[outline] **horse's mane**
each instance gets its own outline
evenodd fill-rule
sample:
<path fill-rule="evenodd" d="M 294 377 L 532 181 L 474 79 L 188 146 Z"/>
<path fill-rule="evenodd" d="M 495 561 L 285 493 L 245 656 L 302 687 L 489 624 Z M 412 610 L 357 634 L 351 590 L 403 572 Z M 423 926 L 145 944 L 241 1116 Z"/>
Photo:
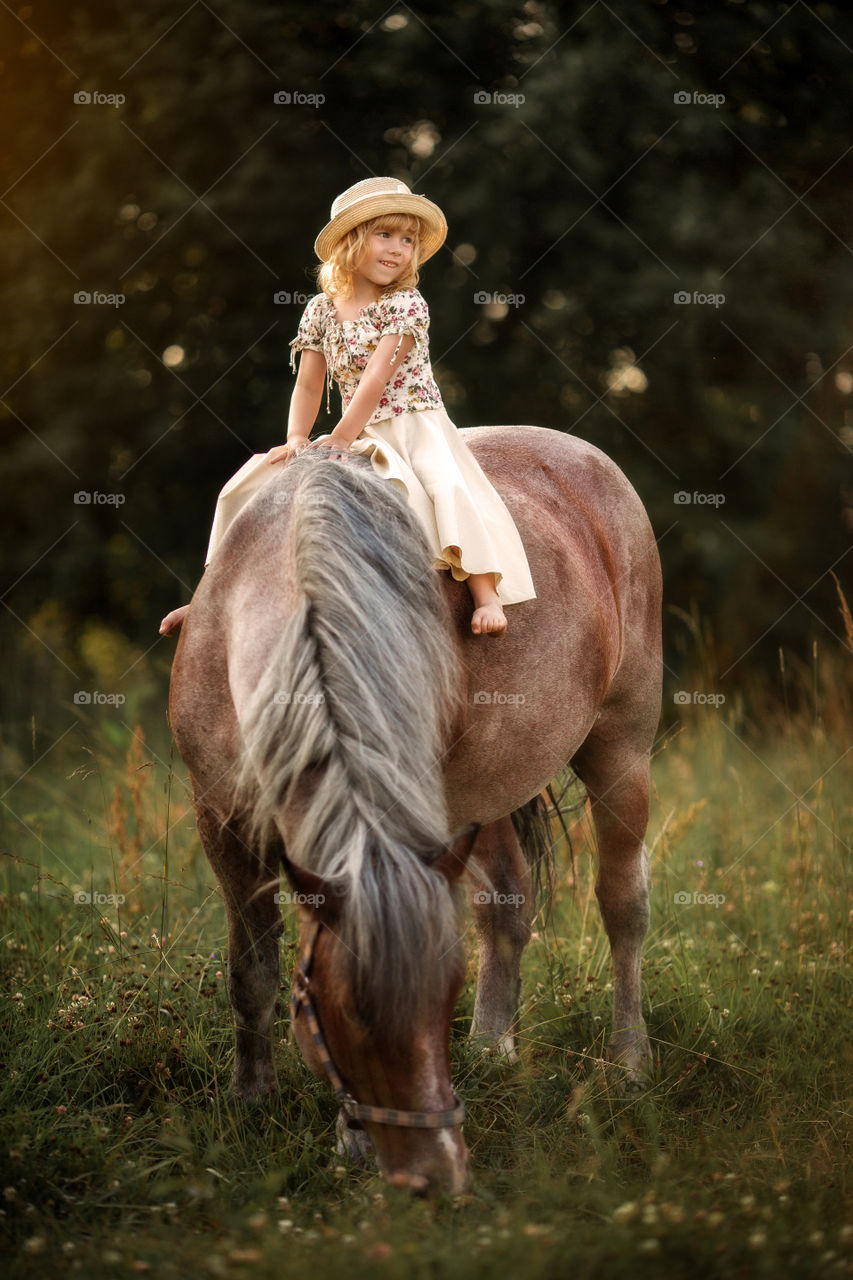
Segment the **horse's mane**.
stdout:
<path fill-rule="evenodd" d="M 312 450 L 288 465 L 280 483 L 290 488 L 290 521 L 282 549 L 293 565 L 295 605 L 240 725 L 246 748 L 237 794 L 261 844 L 283 835 L 279 822 L 287 806 L 287 858 L 317 874 L 345 899 L 336 932 L 348 951 L 360 1013 L 373 1023 L 391 1018 L 407 1026 L 429 992 L 444 991 L 447 966 L 455 962 L 458 928 L 453 898 L 445 879 L 430 866 L 448 839 L 441 759 L 445 728 L 456 691 L 446 607 L 422 529 L 402 496 L 361 459 L 337 463 Z"/>

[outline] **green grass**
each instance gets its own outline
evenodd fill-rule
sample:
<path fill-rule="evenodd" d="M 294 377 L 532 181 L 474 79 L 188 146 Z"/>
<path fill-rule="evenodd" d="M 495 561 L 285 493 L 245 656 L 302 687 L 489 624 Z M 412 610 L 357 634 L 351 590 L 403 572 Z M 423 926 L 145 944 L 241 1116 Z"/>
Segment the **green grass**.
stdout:
<path fill-rule="evenodd" d="M 35 767 L 7 749 L 2 917 L 2 1225 L 11 1276 L 163 1274 L 187 1276 L 414 1276 L 635 1277 L 832 1276 L 853 1271 L 853 1234 L 842 1213 L 849 1184 L 851 1047 L 850 920 L 853 825 L 848 699 L 826 679 L 821 699 L 788 714 L 733 705 L 680 708 L 682 728 L 656 756 L 650 832 L 655 888 L 645 959 L 645 1013 L 659 1062 L 646 1094 L 624 1102 L 607 1083 L 602 1062 L 611 1009 L 609 954 L 592 891 L 594 855 L 584 815 L 574 829 L 574 878 L 564 849 L 552 918 L 539 928 L 525 956 L 521 1062 L 513 1067 L 478 1056 L 465 1039 L 473 1003 L 474 954 L 452 1033 L 453 1078 L 468 1107 L 465 1127 L 477 1188 L 464 1202 L 413 1202 L 372 1175 L 341 1169 L 332 1149 L 335 1108 L 329 1087 L 308 1074 L 287 1035 L 287 987 L 296 931 L 289 919 L 283 950 L 282 995 L 276 1030 L 280 1092 L 274 1102 L 249 1109 L 227 1099 L 233 1044 L 223 974 L 224 916 L 212 875 L 198 846 L 183 768 L 106 720 L 94 746 L 72 732 Z M 122 904 L 75 904 L 74 891 L 124 895 Z"/>

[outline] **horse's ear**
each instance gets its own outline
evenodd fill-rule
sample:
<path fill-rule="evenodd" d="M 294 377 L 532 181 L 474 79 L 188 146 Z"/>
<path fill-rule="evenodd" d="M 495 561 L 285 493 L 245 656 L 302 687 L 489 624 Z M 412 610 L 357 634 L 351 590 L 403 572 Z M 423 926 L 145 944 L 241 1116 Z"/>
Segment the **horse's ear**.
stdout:
<path fill-rule="evenodd" d="M 315 873 L 292 862 L 283 852 L 281 856 L 282 867 L 291 887 L 291 893 L 284 892 L 279 895 L 279 901 L 283 904 L 290 902 L 307 910 L 327 924 L 333 924 L 340 916 L 343 905 L 343 897 L 332 890 L 328 882 Z"/>
<path fill-rule="evenodd" d="M 478 823 L 473 823 L 463 828 L 452 837 L 450 843 L 444 847 L 440 855 L 433 865 L 434 869 L 443 874 L 451 885 L 455 884 L 465 869 L 480 827 Z"/>

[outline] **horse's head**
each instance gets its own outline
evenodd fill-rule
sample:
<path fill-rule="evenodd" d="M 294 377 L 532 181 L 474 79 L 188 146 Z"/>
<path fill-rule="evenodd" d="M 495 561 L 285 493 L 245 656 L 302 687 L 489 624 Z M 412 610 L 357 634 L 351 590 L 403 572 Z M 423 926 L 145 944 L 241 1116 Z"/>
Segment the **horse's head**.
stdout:
<path fill-rule="evenodd" d="M 392 1183 L 418 1193 L 443 1189 L 456 1195 L 469 1187 L 468 1154 L 461 1130 L 462 1109 L 451 1084 L 449 1050 L 450 1019 L 465 975 L 461 945 L 454 946 L 440 965 L 430 965 L 424 956 L 425 984 L 412 1008 L 401 1018 L 378 1017 L 359 989 L 353 957 L 344 940 L 346 900 L 335 896 L 321 877 L 285 862 L 300 910 L 300 957 L 294 976 L 294 1033 L 304 1059 L 311 1071 L 328 1079 L 358 1105 L 342 1102 L 342 1118 L 348 1116 L 366 1131 L 373 1145 L 380 1170 Z M 430 864 L 430 874 L 443 878 L 451 890 L 463 870 L 476 834 L 475 826 L 462 834 Z M 441 973 L 439 989 L 427 989 L 426 973 Z"/>

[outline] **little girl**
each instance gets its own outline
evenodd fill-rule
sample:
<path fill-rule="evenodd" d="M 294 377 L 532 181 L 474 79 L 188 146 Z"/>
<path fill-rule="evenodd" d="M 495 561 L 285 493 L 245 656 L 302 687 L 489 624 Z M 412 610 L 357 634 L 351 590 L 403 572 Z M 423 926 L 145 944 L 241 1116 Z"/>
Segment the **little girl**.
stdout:
<path fill-rule="evenodd" d="M 511 515 L 447 415 L 430 367 L 427 333 L 430 314 L 417 288 L 419 266 L 439 249 L 448 231 L 441 209 L 394 178 L 371 178 L 355 184 L 333 202 L 330 221 L 317 238 L 315 250 L 322 263 L 318 277 L 323 291 L 308 302 L 291 346 L 291 364 L 301 352 L 296 384 L 290 406 L 286 443 L 250 459 L 224 487 L 218 499 L 205 565 L 209 563 L 234 516 L 270 477 L 269 464 L 285 463 L 305 448 L 339 448 L 368 457 L 379 475 L 399 485 L 422 524 L 433 554 L 432 565 L 466 581 L 475 605 L 470 629 L 476 634 L 500 635 L 507 627 L 503 606 L 536 598 L 525 553 Z M 339 384 L 343 412 L 332 433 L 308 443 L 326 388 L 327 411 L 331 379 Z M 174 634 L 190 605 L 169 612 L 160 625 L 160 634 Z"/>

